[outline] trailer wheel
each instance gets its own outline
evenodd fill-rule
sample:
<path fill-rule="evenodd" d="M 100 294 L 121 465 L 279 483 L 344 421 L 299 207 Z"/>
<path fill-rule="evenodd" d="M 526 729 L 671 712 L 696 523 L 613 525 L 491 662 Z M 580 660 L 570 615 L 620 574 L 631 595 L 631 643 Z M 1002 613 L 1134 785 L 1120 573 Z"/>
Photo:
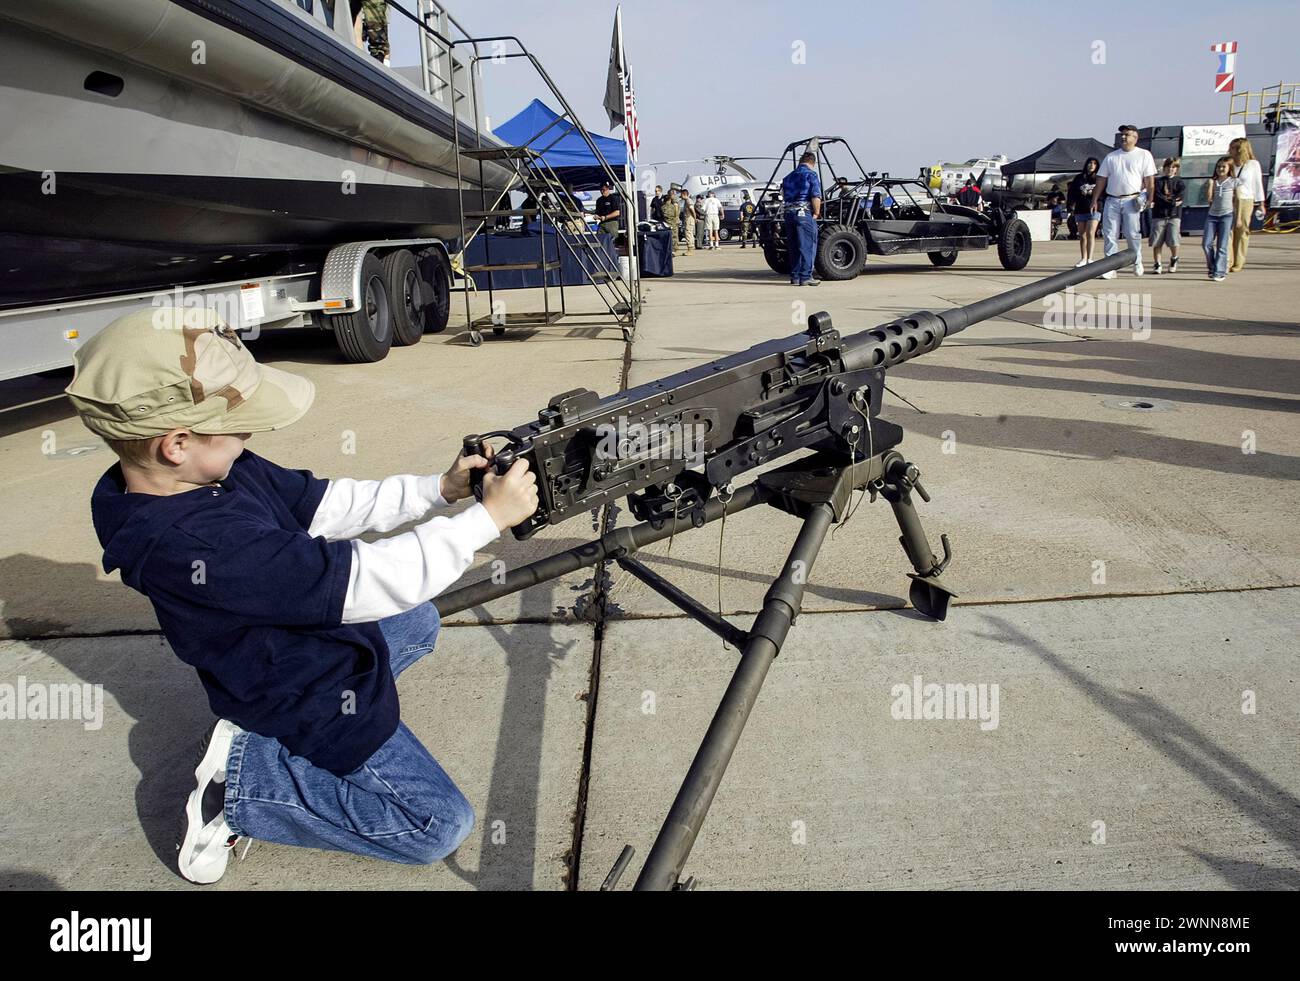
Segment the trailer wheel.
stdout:
<path fill-rule="evenodd" d="M 955 263 L 958 253 L 956 249 L 941 251 L 935 251 L 927 253 L 928 257 L 934 266 L 939 267 L 946 267 L 951 266 Z"/>
<path fill-rule="evenodd" d="M 391 310 L 393 345 L 406 346 L 417 343 L 423 335 L 424 310 L 427 300 L 425 296 L 426 287 L 421 278 L 414 255 L 408 249 L 397 249 L 385 255 L 381 261 L 384 272 L 386 289 L 391 301 Z"/>
<path fill-rule="evenodd" d="M 1021 270 L 1028 264 L 1032 249 L 1032 242 L 1030 232 L 1026 223 L 1017 217 L 1005 223 L 999 236 L 997 245 L 999 260 L 1006 270 Z"/>
<path fill-rule="evenodd" d="M 424 309 L 423 329 L 427 333 L 440 333 L 446 330 L 449 322 L 450 305 L 451 268 L 446 254 L 439 248 L 426 249 L 418 257 L 419 268 L 424 284 L 426 305 Z"/>
<path fill-rule="evenodd" d="M 861 272 L 866 260 L 867 250 L 865 239 L 857 230 L 848 226 L 836 224 L 825 227 L 819 234 L 815 264 L 815 268 L 821 279 L 833 281 L 851 280 Z"/>
<path fill-rule="evenodd" d="M 770 268 L 775 272 L 782 275 L 788 275 L 791 269 L 790 258 L 788 250 L 779 248 L 769 243 L 763 245 L 763 252 L 765 260 Z"/>
<path fill-rule="evenodd" d="M 360 308 L 356 313 L 335 315 L 332 320 L 336 341 L 346 360 L 356 363 L 378 362 L 386 357 L 393 341 L 391 308 L 383 264 L 372 254 L 368 254 L 362 262 Z"/>

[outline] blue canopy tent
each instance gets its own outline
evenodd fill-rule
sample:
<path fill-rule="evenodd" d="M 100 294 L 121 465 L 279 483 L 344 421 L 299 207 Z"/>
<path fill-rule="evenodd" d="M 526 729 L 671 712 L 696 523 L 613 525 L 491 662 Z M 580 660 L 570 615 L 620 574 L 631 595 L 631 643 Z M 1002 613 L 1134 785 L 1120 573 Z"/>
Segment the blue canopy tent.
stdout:
<path fill-rule="evenodd" d="M 561 179 L 579 191 L 595 189 L 607 178 L 596 156 L 569 120 L 556 121 L 560 116 L 539 100 L 535 99 L 516 116 L 493 128 L 494 135 L 506 144 L 517 146 L 529 146 L 539 151 L 547 164 L 558 172 Z M 616 175 L 621 179 L 627 178 L 627 154 L 625 141 L 591 134 L 591 138 Z"/>

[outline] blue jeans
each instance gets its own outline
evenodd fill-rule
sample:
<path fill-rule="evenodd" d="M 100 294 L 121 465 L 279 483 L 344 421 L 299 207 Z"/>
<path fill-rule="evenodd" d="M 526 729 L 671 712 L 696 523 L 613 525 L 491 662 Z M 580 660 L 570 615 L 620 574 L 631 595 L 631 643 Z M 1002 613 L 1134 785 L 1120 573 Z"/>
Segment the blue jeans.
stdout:
<path fill-rule="evenodd" d="M 234 739 L 227 762 L 225 817 L 233 832 L 266 841 L 354 853 L 404 864 L 428 864 L 449 856 L 469 834 L 474 824 L 474 810 L 448 775 L 402 722 L 395 732 L 361 767 L 341 778 L 291 753 L 274 739 L 243 731 Z M 432 650 L 441 623 L 436 608 L 428 602 L 407 612 L 378 621 L 390 652 L 393 677 Z"/>
<path fill-rule="evenodd" d="M 1119 252 L 1118 239 L 1122 230 L 1123 237 L 1127 240 L 1128 246 L 1134 253 L 1135 261 L 1140 261 L 1142 242 L 1140 214 L 1136 198 L 1120 199 L 1107 197 L 1103 209 L 1102 230 L 1105 257 Z"/>
<path fill-rule="evenodd" d="M 1213 276 L 1226 276 L 1235 215 L 1229 213 L 1222 215 L 1207 215 L 1203 233 L 1202 243 L 1207 263 L 1207 271 Z"/>
<path fill-rule="evenodd" d="M 790 277 L 792 283 L 800 283 L 812 279 L 818 236 L 818 227 L 816 219 L 809 214 L 802 216 L 787 214 L 785 218 L 785 228 L 787 245 L 790 261 Z"/>

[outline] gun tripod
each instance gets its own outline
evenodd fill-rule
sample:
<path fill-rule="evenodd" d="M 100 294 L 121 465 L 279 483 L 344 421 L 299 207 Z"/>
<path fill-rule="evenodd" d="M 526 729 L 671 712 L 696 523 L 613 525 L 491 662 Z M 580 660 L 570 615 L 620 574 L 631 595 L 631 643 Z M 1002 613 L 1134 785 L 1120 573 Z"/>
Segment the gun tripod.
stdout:
<path fill-rule="evenodd" d="M 902 440 L 902 430 L 878 418 L 874 423 L 885 450 L 855 463 L 840 454 L 820 452 L 768 472 L 724 499 L 717 497 L 698 502 L 687 517 L 694 528 L 764 503 L 803 519 L 782 571 L 767 592 L 760 612 L 749 630 L 743 632 L 632 557 L 637 550 L 673 535 L 673 521 L 656 520 L 613 530 L 598 539 L 512 571 L 499 584 L 487 579 L 445 594 L 434 601 L 442 618 L 530 586 L 611 559 L 700 623 L 740 649 L 741 659 L 635 884 L 637 890 L 693 889 L 696 880 L 679 878 L 767 674 L 800 610 L 808 576 L 831 526 L 845 518 L 854 489 L 882 496 L 890 503 L 901 530 L 900 541 L 914 568 L 909 595 L 915 609 L 934 620 L 944 620 L 952 593 L 938 579 L 952 557 L 947 535 L 942 536 L 943 559 L 932 553 L 910 496 L 914 489 L 928 503 L 916 469 L 893 448 Z M 602 890 L 613 889 L 632 858 L 632 846 L 626 846 L 602 886 Z"/>

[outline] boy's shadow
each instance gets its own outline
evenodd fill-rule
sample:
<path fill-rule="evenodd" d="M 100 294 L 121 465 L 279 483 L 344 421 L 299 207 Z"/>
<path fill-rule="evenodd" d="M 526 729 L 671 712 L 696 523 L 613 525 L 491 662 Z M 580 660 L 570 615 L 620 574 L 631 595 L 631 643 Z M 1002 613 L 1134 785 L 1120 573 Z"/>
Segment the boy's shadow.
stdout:
<path fill-rule="evenodd" d="M 39 581 L 50 601 L 39 609 L 24 609 L 6 595 L 1 622 L 9 635 L 60 664 L 83 683 L 104 685 L 105 699 L 103 730 L 85 733 L 85 738 L 99 738 L 113 725 L 128 725 L 127 742 L 129 757 L 140 777 L 135 793 L 136 811 L 147 842 L 163 865 L 174 871 L 175 838 L 199 743 L 214 721 L 201 685 L 192 668 L 177 659 L 160 633 L 139 633 L 92 638 L 59 638 L 59 633 L 86 632 L 83 624 L 70 625 L 57 619 L 58 596 L 93 596 L 92 609 L 114 606 L 127 587 L 118 582 L 98 580 L 96 567 L 86 563 L 61 563 L 37 556 L 22 554 L 0 558 L 0 582 Z M 71 776 L 74 767 L 85 764 L 70 759 L 46 761 L 52 771 Z M 45 747 L 34 745 L 24 750 L 39 754 Z"/>

